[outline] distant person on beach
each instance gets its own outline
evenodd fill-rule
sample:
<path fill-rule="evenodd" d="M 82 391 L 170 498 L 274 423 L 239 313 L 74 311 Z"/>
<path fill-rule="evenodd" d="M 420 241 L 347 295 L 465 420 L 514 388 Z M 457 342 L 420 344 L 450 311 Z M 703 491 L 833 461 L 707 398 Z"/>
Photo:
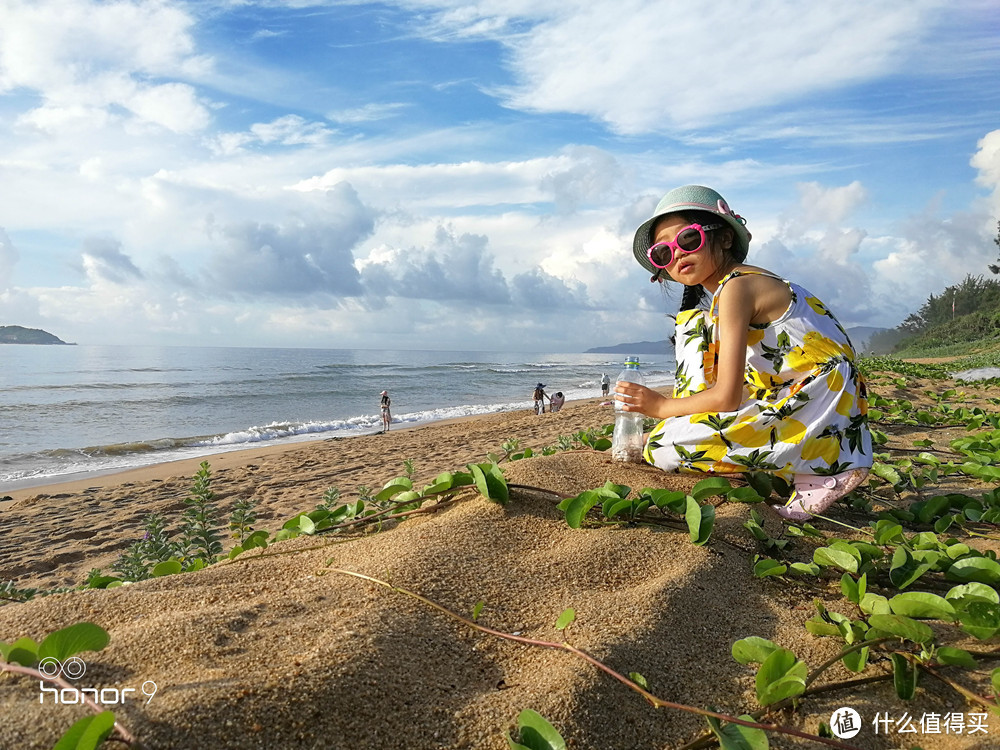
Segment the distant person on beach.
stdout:
<path fill-rule="evenodd" d="M 565 401 L 565 399 L 562 392 L 556 392 L 550 399 L 550 413 L 554 413 L 559 412 Z"/>
<path fill-rule="evenodd" d="M 381 393 L 381 412 L 383 427 L 383 432 L 389 431 L 391 420 L 391 415 L 390 411 L 391 401 L 387 391 L 383 390 Z"/>
<path fill-rule="evenodd" d="M 545 411 L 545 405 L 544 400 L 549 397 L 545 394 L 544 389 L 545 385 L 541 383 L 538 383 L 535 388 L 532 396 L 534 403 L 535 414 L 543 414 Z"/>
<path fill-rule="evenodd" d="M 610 378 L 607 373 L 602 373 L 601 382 L 602 396 L 607 396 L 609 393 L 610 382 Z"/>
<path fill-rule="evenodd" d="M 864 481 L 873 462 L 865 384 L 856 366 L 856 353 L 844 329 L 824 303 L 802 287 L 770 271 L 744 263 L 751 238 L 745 219 L 734 212 L 720 194 L 707 187 L 688 185 L 669 191 L 634 235 L 634 258 L 661 284 L 671 280 L 685 285 L 676 324 L 676 373 L 672 399 L 638 384 L 619 382 L 613 390 L 624 411 L 635 411 L 662 420 L 650 433 L 643 453 L 646 461 L 664 470 L 724 474 L 762 471 L 778 475 L 794 487 L 787 504 L 771 506 L 786 520 L 803 521 L 825 510 Z"/>

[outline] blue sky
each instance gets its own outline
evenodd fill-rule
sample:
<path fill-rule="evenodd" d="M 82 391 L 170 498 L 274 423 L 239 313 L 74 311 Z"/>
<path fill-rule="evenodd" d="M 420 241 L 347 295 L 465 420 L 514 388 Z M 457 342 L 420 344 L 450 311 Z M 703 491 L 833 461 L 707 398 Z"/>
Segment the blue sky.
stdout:
<path fill-rule="evenodd" d="M 0 0 L 0 323 L 40 327 L 79 343 L 575 351 L 621 341 L 665 338 L 680 295 L 665 296 L 631 258 L 631 235 L 667 189 L 690 182 L 720 189 L 754 234 L 749 259 L 799 282 L 827 301 L 845 325 L 895 326 L 932 294 L 970 274 L 988 274 L 1000 203 L 1000 11 L 993 0 L 847 0 L 833 5 L 772 0 L 741 2 L 492 0 L 482 5 L 435 0 L 393 2 Z"/>

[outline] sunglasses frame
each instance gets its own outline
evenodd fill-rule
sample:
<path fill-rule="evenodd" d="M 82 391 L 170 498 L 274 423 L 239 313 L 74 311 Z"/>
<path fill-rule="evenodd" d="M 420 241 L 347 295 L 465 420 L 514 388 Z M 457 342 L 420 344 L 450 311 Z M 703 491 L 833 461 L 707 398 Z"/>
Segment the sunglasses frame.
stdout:
<path fill-rule="evenodd" d="M 724 224 L 713 224 L 703 225 L 696 223 L 692 223 L 680 229 L 675 236 L 674 241 L 667 241 L 656 243 L 647 250 L 647 257 L 649 261 L 655 268 L 663 270 L 668 268 L 677 258 L 678 252 L 686 254 L 691 254 L 699 251 L 704 248 L 706 241 L 706 237 L 705 232 L 724 227 Z M 679 246 L 676 241 L 676 238 L 689 229 L 695 229 L 700 236 L 700 242 L 698 246 L 691 250 L 687 250 Z M 654 250 L 663 247 L 669 248 L 671 251 L 670 261 L 665 265 L 661 265 L 653 260 L 652 254 Z"/>

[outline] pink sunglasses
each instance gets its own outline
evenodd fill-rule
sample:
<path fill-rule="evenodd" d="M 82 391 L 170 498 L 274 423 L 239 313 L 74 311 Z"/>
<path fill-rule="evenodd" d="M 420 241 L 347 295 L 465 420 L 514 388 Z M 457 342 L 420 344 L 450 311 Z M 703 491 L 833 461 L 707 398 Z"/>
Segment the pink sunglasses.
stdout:
<path fill-rule="evenodd" d="M 665 269 L 673 263 L 678 252 L 688 254 L 699 251 L 704 247 L 706 240 L 705 232 L 723 227 L 722 224 L 701 225 L 694 223 L 681 229 L 677 234 L 674 241 L 655 243 L 647 252 L 648 258 L 651 264 L 660 269 Z"/>

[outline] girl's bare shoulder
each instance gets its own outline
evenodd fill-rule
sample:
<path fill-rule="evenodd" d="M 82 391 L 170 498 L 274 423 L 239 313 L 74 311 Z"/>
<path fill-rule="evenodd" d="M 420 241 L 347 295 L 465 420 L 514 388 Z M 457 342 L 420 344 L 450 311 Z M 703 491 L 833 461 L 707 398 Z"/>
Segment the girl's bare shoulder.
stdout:
<path fill-rule="evenodd" d="M 765 268 L 746 264 L 740 264 L 736 269 L 748 278 L 766 278 L 779 280 L 783 278 L 781 275 Z"/>
<path fill-rule="evenodd" d="M 752 305 L 751 322 L 758 323 L 773 321 L 785 311 L 791 302 L 791 291 L 786 281 L 770 270 L 754 266 L 742 265 L 735 269 L 744 273 L 730 281 L 738 283 L 733 286 L 734 297 L 738 297 L 746 303 Z"/>
<path fill-rule="evenodd" d="M 742 264 L 733 270 L 737 275 L 728 282 L 734 287 L 739 286 L 745 289 L 782 289 L 787 291 L 788 285 L 781 275 L 761 267 Z"/>

